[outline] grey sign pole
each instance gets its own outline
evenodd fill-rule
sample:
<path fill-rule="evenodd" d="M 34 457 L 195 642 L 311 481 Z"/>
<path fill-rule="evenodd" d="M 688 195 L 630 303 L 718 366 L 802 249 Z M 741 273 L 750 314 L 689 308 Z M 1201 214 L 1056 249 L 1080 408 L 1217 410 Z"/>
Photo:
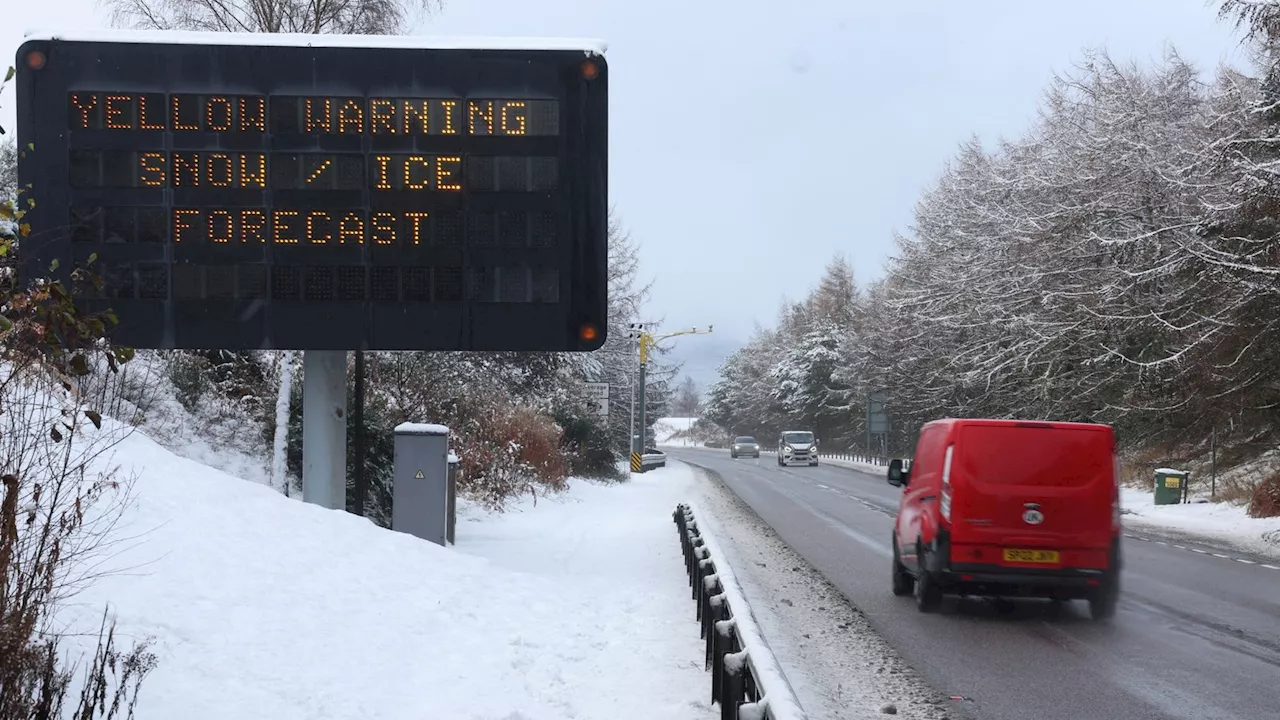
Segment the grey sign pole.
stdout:
<path fill-rule="evenodd" d="M 890 426 L 887 408 L 888 397 L 886 392 L 881 390 L 869 393 L 867 403 L 867 446 L 869 455 L 876 455 L 873 445 L 873 435 L 881 435 L 883 445 L 887 447 L 887 436 L 890 431 Z"/>
<path fill-rule="evenodd" d="M 347 402 L 346 387 L 347 353 L 343 351 L 323 351 L 308 350 L 303 353 L 303 500 L 330 509 L 346 510 L 346 456 Z"/>
<path fill-rule="evenodd" d="M 395 428 L 393 470 L 392 528 L 441 545 L 447 545 L 450 522 L 450 510 L 448 458 L 449 429 L 443 425 L 412 423 L 403 423 Z"/>
<path fill-rule="evenodd" d="M 641 363 L 639 367 L 638 394 L 638 426 L 633 437 L 633 452 L 638 452 L 642 454 L 646 451 L 647 430 L 646 405 L 647 400 L 646 393 L 646 363 Z"/>

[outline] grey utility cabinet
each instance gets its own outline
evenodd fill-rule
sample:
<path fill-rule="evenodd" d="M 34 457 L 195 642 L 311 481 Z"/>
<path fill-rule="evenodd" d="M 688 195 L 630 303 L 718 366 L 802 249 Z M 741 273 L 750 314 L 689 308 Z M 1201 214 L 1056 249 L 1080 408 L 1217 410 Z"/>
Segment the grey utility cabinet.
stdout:
<path fill-rule="evenodd" d="M 449 484 L 449 429 L 442 425 L 418 423 L 403 423 L 394 429 L 394 477 L 392 519 L 392 529 L 446 546 L 450 538 L 452 505 Z"/>

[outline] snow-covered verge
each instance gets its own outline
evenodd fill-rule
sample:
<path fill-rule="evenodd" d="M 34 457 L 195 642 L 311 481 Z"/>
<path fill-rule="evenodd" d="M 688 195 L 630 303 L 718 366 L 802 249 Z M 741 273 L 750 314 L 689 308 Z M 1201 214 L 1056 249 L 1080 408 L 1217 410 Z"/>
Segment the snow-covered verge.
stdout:
<path fill-rule="evenodd" d="M 654 430 L 657 446 L 692 446 L 699 445 L 687 435 L 699 418 L 662 418 L 654 422 Z"/>
<path fill-rule="evenodd" d="M 1183 532 L 1219 540 L 1247 549 L 1273 555 L 1280 555 L 1280 518 L 1251 518 L 1243 505 L 1225 502 L 1197 502 L 1158 506 L 1154 504 L 1154 492 L 1124 488 L 1122 492 L 1122 506 L 1125 511 L 1123 518 L 1126 524 Z"/>
<path fill-rule="evenodd" d="M 135 569 L 97 579 L 58 615 L 71 632 L 97 627 L 103 604 L 109 602 L 125 638 L 154 637 L 159 664 L 140 690 L 139 718 L 466 718 L 475 719 L 713 717 L 702 654 L 669 513 L 689 493 L 690 475 L 679 469 L 658 470 L 621 485 L 602 486 L 579 480 L 566 494 L 524 501 L 502 516 L 488 516 L 472 508 L 458 528 L 458 546 L 448 549 L 376 527 L 365 519 L 285 499 L 277 492 L 176 455 L 135 431 L 96 464 L 119 466 L 121 477 L 133 476 L 133 499 L 116 531 L 120 539 L 134 538 L 115 547 L 110 566 Z M 119 431 L 119 424 L 107 419 L 103 432 Z"/>
<path fill-rule="evenodd" d="M 739 498 L 715 476 L 696 470 L 701 481 L 696 511 L 700 524 L 708 524 L 749 605 L 751 612 L 809 718 L 872 718 L 892 712 L 900 717 L 924 720 L 941 720 L 947 717 L 947 700 L 929 687 L 874 630 L 865 616 L 848 602 L 841 593 L 791 549 Z"/>

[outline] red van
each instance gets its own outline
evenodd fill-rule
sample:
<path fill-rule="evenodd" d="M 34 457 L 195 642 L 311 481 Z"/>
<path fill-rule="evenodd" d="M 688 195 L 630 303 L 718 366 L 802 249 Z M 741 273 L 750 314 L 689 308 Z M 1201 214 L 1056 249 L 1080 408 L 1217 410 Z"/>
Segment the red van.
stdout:
<path fill-rule="evenodd" d="M 951 419 L 928 422 L 922 429 L 912 462 L 906 471 L 901 460 L 890 461 L 888 483 L 904 488 L 893 535 L 893 593 L 902 597 L 912 593 L 921 612 L 936 610 L 943 594 L 1088 600 L 1093 619 L 1104 620 L 1114 616 L 1118 598 L 1121 561 L 1118 474 L 1113 428 L 1097 424 L 1003 420 Z"/>

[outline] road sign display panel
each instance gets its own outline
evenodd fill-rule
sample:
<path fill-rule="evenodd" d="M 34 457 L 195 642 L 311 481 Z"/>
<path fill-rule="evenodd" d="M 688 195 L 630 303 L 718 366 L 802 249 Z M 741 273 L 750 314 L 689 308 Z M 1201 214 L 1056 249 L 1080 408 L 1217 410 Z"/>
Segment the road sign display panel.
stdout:
<path fill-rule="evenodd" d="M 586 51 L 217 44 L 164 42 L 31 39 L 18 52 L 20 180 L 36 202 L 25 219 L 33 229 L 20 248 L 23 277 L 42 276 L 56 259 L 64 272 L 93 258 L 105 281 L 102 292 L 78 299 L 89 310 L 114 309 L 121 320 L 113 339 L 139 348 L 322 349 L 576 351 L 597 349 L 606 339 L 607 75 L 603 57 Z"/>

